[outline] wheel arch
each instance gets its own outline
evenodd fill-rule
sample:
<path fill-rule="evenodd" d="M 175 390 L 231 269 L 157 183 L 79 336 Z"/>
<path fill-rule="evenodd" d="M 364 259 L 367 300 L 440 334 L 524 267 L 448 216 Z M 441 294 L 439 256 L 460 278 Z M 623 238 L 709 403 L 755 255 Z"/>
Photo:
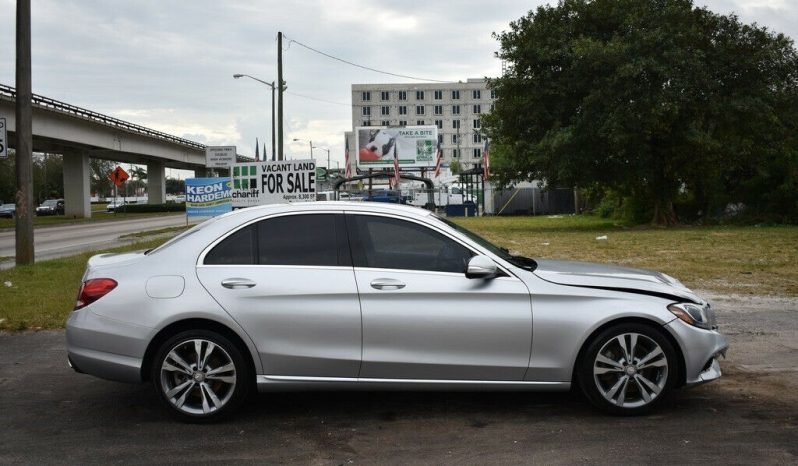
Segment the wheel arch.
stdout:
<path fill-rule="evenodd" d="M 225 325 L 213 320 L 201 318 L 190 318 L 173 322 L 162 329 L 151 339 L 148 345 L 143 358 L 141 368 L 141 377 L 142 381 L 149 381 L 150 378 L 153 360 L 158 350 L 163 343 L 174 335 L 180 332 L 190 330 L 207 330 L 216 332 L 228 339 L 237 346 L 244 356 L 251 370 L 253 375 L 257 373 L 257 368 L 251 352 L 249 348 L 239 334 Z"/>
<path fill-rule="evenodd" d="M 577 370 L 585 352 L 595 338 L 602 332 L 608 328 L 618 325 L 631 323 L 644 325 L 656 331 L 669 341 L 677 355 L 678 361 L 678 370 L 677 379 L 674 387 L 678 387 L 684 385 L 686 378 L 686 364 L 683 352 L 681 346 L 673 335 L 661 324 L 655 321 L 641 317 L 623 317 L 608 321 L 597 327 L 584 339 L 578 352 L 572 368 L 572 374 L 571 378 L 573 386 L 577 386 Z"/>

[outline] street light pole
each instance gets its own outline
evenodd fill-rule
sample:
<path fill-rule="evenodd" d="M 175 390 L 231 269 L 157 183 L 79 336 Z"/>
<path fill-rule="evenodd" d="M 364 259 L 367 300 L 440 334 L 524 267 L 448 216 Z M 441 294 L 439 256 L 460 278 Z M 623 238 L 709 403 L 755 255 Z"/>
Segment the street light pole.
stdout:
<path fill-rule="evenodd" d="M 307 140 L 307 141 L 309 144 L 310 149 L 310 153 L 311 159 L 314 159 L 313 154 L 313 149 L 314 147 L 311 140 Z M 305 140 L 296 138 L 293 138 L 293 141 L 296 142 L 305 142 Z"/>
<path fill-rule="evenodd" d="M 323 150 L 327 152 L 327 168 L 330 169 L 330 151 L 328 148 L 318 147 L 314 147 L 314 148 Z"/>
<path fill-rule="evenodd" d="M 272 152 L 272 157 L 277 160 L 282 158 L 275 156 L 275 94 L 275 84 L 273 80 L 271 83 L 262 80 L 258 78 L 245 74 L 233 74 L 234 79 L 238 79 L 242 77 L 247 77 L 270 87 L 272 91 L 271 96 L 271 105 L 272 109 L 271 122 L 271 130 L 272 136 L 271 140 Z"/>

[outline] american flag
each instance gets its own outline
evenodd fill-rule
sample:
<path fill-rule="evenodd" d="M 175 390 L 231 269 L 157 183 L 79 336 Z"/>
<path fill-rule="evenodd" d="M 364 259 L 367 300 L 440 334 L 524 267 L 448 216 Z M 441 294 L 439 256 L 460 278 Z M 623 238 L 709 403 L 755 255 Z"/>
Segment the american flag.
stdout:
<path fill-rule="evenodd" d="M 435 178 L 438 178 L 440 174 L 441 165 L 443 157 L 443 154 L 441 146 L 441 142 L 439 141 L 437 145 L 437 155 L 435 168 L 434 173 Z"/>
<path fill-rule="evenodd" d="M 483 159 L 483 179 L 486 180 L 488 179 L 490 175 L 489 171 L 490 167 L 489 154 L 490 144 L 488 139 L 486 137 L 485 143 Z"/>
<path fill-rule="evenodd" d="M 396 143 L 394 143 L 393 150 L 394 175 L 392 183 L 394 188 L 397 188 L 399 186 L 400 178 L 399 165 L 399 161 L 396 147 Z"/>
<path fill-rule="evenodd" d="M 351 178 L 350 157 L 350 153 L 349 149 L 348 138 L 345 138 L 345 178 L 347 179 Z"/>

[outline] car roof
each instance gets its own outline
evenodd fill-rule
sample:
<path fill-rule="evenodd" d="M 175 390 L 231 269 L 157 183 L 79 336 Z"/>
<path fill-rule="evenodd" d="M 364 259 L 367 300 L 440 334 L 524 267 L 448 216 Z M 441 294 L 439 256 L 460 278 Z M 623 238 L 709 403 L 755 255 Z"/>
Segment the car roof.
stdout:
<path fill-rule="evenodd" d="M 266 215 L 273 213 L 294 212 L 313 211 L 339 211 L 344 210 L 348 211 L 382 213 L 395 214 L 402 214 L 406 216 L 425 217 L 431 215 L 430 211 L 418 207 L 395 204 L 367 202 L 337 201 L 316 201 L 314 202 L 307 202 L 284 204 L 275 204 L 249 207 L 244 209 L 240 209 L 224 215 L 232 217 L 239 215 L 256 217 Z"/>

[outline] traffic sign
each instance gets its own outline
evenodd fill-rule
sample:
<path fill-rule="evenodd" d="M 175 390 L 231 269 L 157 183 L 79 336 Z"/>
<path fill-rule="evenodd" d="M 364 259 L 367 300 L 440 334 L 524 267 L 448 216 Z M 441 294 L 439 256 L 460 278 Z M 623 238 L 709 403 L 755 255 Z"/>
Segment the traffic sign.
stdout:
<path fill-rule="evenodd" d="M 108 177 L 117 187 L 121 187 L 129 178 L 129 174 L 125 170 L 118 165 L 109 175 Z"/>
<path fill-rule="evenodd" d="M 7 138 L 7 131 L 6 118 L 0 118 L 0 159 L 8 157 L 7 144 L 8 139 Z"/>

